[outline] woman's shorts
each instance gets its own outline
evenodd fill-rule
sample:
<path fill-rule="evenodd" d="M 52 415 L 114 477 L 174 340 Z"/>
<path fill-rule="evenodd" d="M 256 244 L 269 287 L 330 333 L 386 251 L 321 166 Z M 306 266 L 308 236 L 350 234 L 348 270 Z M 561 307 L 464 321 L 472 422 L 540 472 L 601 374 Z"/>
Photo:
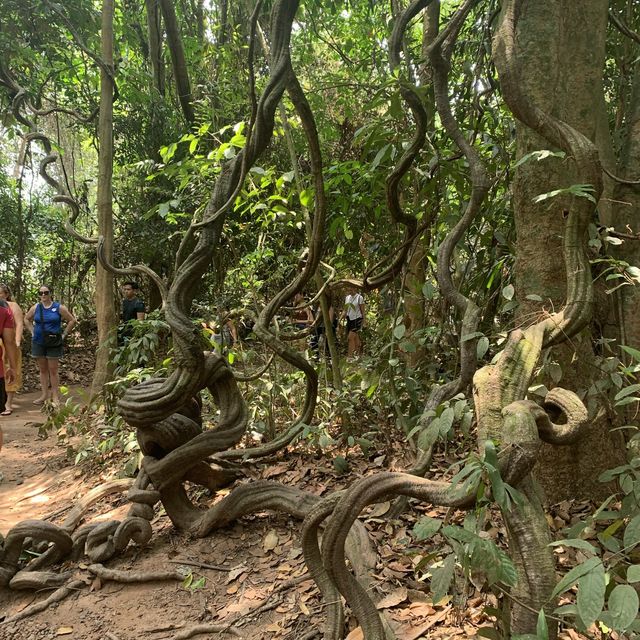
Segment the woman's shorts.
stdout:
<path fill-rule="evenodd" d="M 362 317 L 358 318 L 352 320 L 352 319 L 347 318 L 347 333 L 352 332 L 359 332 L 362 327 Z"/>
<path fill-rule="evenodd" d="M 63 347 L 62 345 L 55 347 L 48 347 L 32 341 L 32 348 L 31 353 L 32 357 L 36 358 L 57 359 L 61 358 L 63 354 Z"/>

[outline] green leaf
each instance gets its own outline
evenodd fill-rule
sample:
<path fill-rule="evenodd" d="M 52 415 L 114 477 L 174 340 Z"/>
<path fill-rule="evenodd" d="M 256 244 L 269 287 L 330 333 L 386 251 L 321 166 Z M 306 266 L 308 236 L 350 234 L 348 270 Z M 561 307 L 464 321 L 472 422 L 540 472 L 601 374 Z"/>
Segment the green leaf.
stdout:
<path fill-rule="evenodd" d="M 622 389 L 615 395 L 614 400 L 618 400 L 626 396 L 636 392 L 640 390 L 640 384 L 634 384 L 629 386 Z"/>
<path fill-rule="evenodd" d="M 632 565 L 627 568 L 626 578 L 627 582 L 631 583 L 640 582 L 640 565 Z"/>
<path fill-rule="evenodd" d="M 574 539 L 566 539 L 552 542 L 549 546 L 566 546 L 580 549 L 585 550 L 594 555 L 597 553 L 597 549 L 591 544 L 585 540 L 573 538 Z"/>
<path fill-rule="evenodd" d="M 505 286 L 502 291 L 502 295 L 505 299 L 510 301 L 513 297 L 515 292 L 514 286 L 510 284 L 506 286 Z"/>
<path fill-rule="evenodd" d="M 584 575 L 594 570 L 597 566 L 602 564 L 600 559 L 597 557 L 593 557 L 576 566 L 567 573 L 558 583 L 552 593 L 550 599 L 554 598 L 568 589 L 580 579 Z"/>
<path fill-rule="evenodd" d="M 434 605 L 438 602 L 447 594 L 453 579 L 456 558 L 454 554 L 450 554 L 445 559 L 442 566 L 432 569 L 431 586 L 433 594 L 432 598 Z"/>
<path fill-rule="evenodd" d="M 536 628 L 536 632 L 538 640 L 548 640 L 549 636 L 548 627 L 545 614 L 544 609 L 539 610 L 538 618 Z"/>
<path fill-rule="evenodd" d="M 406 329 L 405 325 L 403 324 L 398 324 L 394 329 L 393 334 L 395 338 L 399 340 L 405 335 Z"/>
<path fill-rule="evenodd" d="M 382 160 L 390 146 L 390 144 L 387 144 L 381 148 L 377 153 L 370 167 L 372 171 L 375 170 Z"/>
<path fill-rule="evenodd" d="M 578 589 L 576 602 L 579 615 L 586 628 L 593 624 L 604 608 L 604 600 L 606 585 L 604 566 L 600 564 L 591 571 L 578 580 Z"/>
<path fill-rule="evenodd" d="M 313 201 L 313 194 L 314 196 L 313 190 L 309 189 L 304 189 L 299 195 L 299 199 L 302 206 L 309 209 Z"/>
<path fill-rule="evenodd" d="M 640 351 L 631 347 L 624 345 L 620 345 L 620 349 L 622 350 L 633 357 L 637 362 L 640 362 Z"/>
<path fill-rule="evenodd" d="M 476 348 L 476 355 L 479 360 L 482 359 L 487 352 L 489 347 L 489 338 L 483 335 L 478 341 Z"/>
<path fill-rule="evenodd" d="M 629 585 L 617 585 L 610 594 L 608 601 L 608 610 L 611 617 L 612 628 L 623 631 L 633 623 L 637 615 L 639 606 L 639 600 L 638 595 L 635 589 Z"/>
<path fill-rule="evenodd" d="M 540 161 L 550 157 L 563 158 L 567 157 L 565 153 L 561 151 L 541 150 L 537 150 L 524 155 L 513 165 L 513 169 L 517 167 L 528 161 L 533 160 Z"/>
<path fill-rule="evenodd" d="M 640 542 L 640 513 L 630 520 L 625 529 L 623 540 L 623 547 L 628 550 L 639 542 Z"/>
<path fill-rule="evenodd" d="M 424 516 L 414 525 L 413 530 L 414 534 L 418 540 L 422 541 L 430 539 L 442 526 L 442 522 L 440 519 Z"/>

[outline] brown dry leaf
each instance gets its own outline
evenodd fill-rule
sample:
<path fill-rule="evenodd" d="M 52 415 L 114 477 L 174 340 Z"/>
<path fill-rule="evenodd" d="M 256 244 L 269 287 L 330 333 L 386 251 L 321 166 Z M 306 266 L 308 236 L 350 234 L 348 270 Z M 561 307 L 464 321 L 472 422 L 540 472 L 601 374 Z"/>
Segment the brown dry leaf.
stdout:
<path fill-rule="evenodd" d="M 61 627 L 57 629 L 56 634 L 57 636 L 68 635 L 72 633 L 73 633 L 73 627 L 65 626 L 66 627 Z"/>
<path fill-rule="evenodd" d="M 411 604 L 409 608 L 412 614 L 417 617 L 424 617 L 432 615 L 435 613 L 435 609 L 428 603 L 424 602 L 416 602 Z"/>
<path fill-rule="evenodd" d="M 100 590 L 102 586 L 102 582 L 100 578 L 96 576 L 92 581 L 89 590 L 91 592 Z"/>
<path fill-rule="evenodd" d="M 389 511 L 391 504 L 389 501 L 377 504 L 376 504 L 368 515 L 369 518 L 376 518 L 380 517 Z"/>
<path fill-rule="evenodd" d="M 403 638 L 403 640 L 416 640 L 437 623 L 445 618 L 451 609 L 451 606 L 448 606 L 430 619 L 428 622 L 418 627 L 405 627 L 402 633 L 398 633 L 398 636 Z"/>
<path fill-rule="evenodd" d="M 263 549 L 266 551 L 270 551 L 274 549 L 278 544 L 279 540 L 277 532 L 272 528 L 266 535 L 263 541 Z"/>
<path fill-rule="evenodd" d="M 310 615 L 310 611 L 309 609 L 303 601 L 301 599 L 298 604 L 300 609 L 304 615 L 308 616 Z"/>
<path fill-rule="evenodd" d="M 345 639 L 346 640 L 364 640 L 364 635 L 361 627 L 358 627 L 351 631 Z"/>
<path fill-rule="evenodd" d="M 263 472 L 263 478 L 267 479 L 279 475 L 288 471 L 288 466 L 284 464 L 281 464 L 270 467 Z"/>
<path fill-rule="evenodd" d="M 244 565 L 240 565 L 230 570 L 228 574 L 227 581 L 226 579 L 226 584 L 228 584 L 234 580 L 247 571 L 247 567 Z"/>
<path fill-rule="evenodd" d="M 407 599 L 408 593 L 406 587 L 401 587 L 388 594 L 384 597 L 376 604 L 376 608 L 379 610 L 387 608 L 392 608 L 403 602 Z"/>
<path fill-rule="evenodd" d="M 226 593 L 230 595 L 236 594 L 240 586 L 237 584 L 235 584 L 230 586 L 226 589 Z"/>

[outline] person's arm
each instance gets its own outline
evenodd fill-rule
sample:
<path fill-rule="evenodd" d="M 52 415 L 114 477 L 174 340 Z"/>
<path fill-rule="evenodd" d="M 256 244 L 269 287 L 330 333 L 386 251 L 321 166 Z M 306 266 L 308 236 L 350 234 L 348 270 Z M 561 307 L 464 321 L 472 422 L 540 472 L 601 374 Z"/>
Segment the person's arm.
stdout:
<path fill-rule="evenodd" d="M 365 299 L 361 298 L 362 302 L 359 305 L 361 315 L 362 319 L 362 325 L 364 326 L 366 321 L 364 300 Z"/>
<path fill-rule="evenodd" d="M 34 328 L 33 321 L 37 305 L 33 305 L 24 317 L 24 325 L 32 336 L 34 332 Z"/>
<path fill-rule="evenodd" d="M 11 306 L 14 318 L 16 342 L 17 347 L 20 347 L 22 341 L 24 329 L 24 315 L 19 305 L 14 302 Z"/>
<path fill-rule="evenodd" d="M 144 303 L 140 300 L 138 306 L 137 304 L 136 313 L 136 319 L 140 321 L 140 320 L 144 320 L 146 315 L 145 310 Z"/>
<path fill-rule="evenodd" d="M 67 323 L 62 335 L 63 339 L 66 338 L 73 328 L 77 321 L 75 317 L 69 311 L 64 305 L 60 305 L 60 315 Z"/>
<path fill-rule="evenodd" d="M 237 329 L 235 323 L 231 318 L 228 322 L 229 327 L 232 338 L 234 342 L 234 343 L 238 342 L 238 336 Z"/>

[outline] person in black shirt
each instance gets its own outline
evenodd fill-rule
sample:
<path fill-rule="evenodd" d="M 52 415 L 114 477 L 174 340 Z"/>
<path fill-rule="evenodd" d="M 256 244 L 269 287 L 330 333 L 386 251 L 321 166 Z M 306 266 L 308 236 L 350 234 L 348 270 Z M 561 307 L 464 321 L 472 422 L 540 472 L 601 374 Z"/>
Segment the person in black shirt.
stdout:
<path fill-rule="evenodd" d="M 123 343 L 126 339 L 130 338 L 133 333 L 133 327 L 128 323 L 132 320 L 145 320 L 145 307 L 143 301 L 137 297 L 139 287 L 137 283 L 129 280 L 122 285 L 123 294 L 121 320 L 123 325 L 119 330 L 120 343 Z"/>

